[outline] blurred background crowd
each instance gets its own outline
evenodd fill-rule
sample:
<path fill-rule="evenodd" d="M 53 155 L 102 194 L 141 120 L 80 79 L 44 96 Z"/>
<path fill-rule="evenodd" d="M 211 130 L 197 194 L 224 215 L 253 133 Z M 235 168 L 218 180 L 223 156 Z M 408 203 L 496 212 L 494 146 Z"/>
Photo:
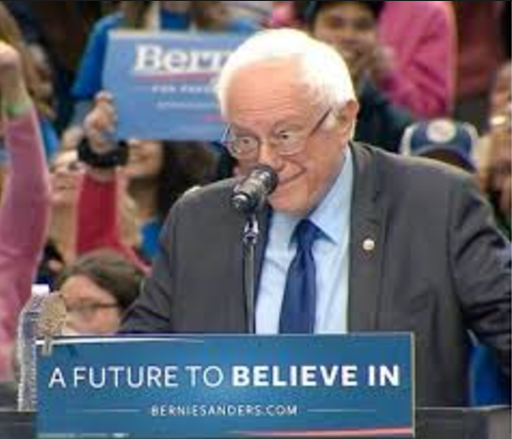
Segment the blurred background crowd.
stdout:
<path fill-rule="evenodd" d="M 83 148 L 96 158 L 111 152 L 102 133 L 115 130 L 115 105 L 101 83 L 109 31 L 120 28 L 155 31 L 252 33 L 264 28 L 297 27 L 334 46 L 344 56 L 353 77 L 361 107 L 355 138 L 397 154 L 423 156 L 450 164 L 473 174 L 492 206 L 500 228 L 510 240 L 511 192 L 511 3 L 507 1 L 184 1 L 0 1 L 0 95 L 3 117 L 0 127 L 0 283 L 0 381 L 13 381 L 13 352 L 18 314 L 29 297 L 32 283 L 46 283 L 63 295 L 68 311 L 67 334 L 114 334 L 125 311 L 137 295 L 141 281 L 156 253 L 159 230 L 174 201 L 187 190 L 236 173 L 234 160 L 219 146 L 195 141 L 126 139 L 126 158 L 115 166 L 83 159 Z"/>

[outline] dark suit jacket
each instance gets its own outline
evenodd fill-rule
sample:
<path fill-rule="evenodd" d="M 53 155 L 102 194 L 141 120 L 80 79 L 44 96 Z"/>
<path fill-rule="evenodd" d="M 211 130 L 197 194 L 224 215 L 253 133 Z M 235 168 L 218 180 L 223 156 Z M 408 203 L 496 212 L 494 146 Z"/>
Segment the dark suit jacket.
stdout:
<path fill-rule="evenodd" d="M 364 145 L 352 143 L 355 171 L 351 219 L 348 326 L 350 331 L 412 331 L 416 339 L 417 404 L 421 406 L 454 406 L 467 404 L 468 328 L 472 329 L 498 356 L 503 371 L 510 377 L 511 332 L 511 278 L 508 245 L 496 229 L 490 208 L 482 199 L 471 177 L 421 159 L 404 159 Z M 233 181 L 229 179 L 204 188 L 183 197 L 174 207 L 162 232 L 160 254 L 154 262 L 152 273 L 145 283 L 142 293 L 124 322 L 123 332 L 233 333 L 245 331 L 246 325 L 242 277 L 242 234 L 245 219 L 231 209 L 229 202 Z M 259 277 L 266 240 L 261 239 L 257 249 L 257 273 Z M 376 244 L 374 251 L 365 251 L 361 245 L 366 238 L 372 238 Z M 261 214 L 261 229 L 264 239 L 268 228 L 268 214 Z"/>

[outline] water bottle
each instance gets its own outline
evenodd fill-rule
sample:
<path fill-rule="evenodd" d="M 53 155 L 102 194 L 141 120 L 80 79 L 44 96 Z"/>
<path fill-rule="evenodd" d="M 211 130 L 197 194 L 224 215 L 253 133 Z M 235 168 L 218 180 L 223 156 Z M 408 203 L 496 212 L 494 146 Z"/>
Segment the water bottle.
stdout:
<path fill-rule="evenodd" d="M 48 285 L 40 284 L 32 285 L 32 291 L 30 299 L 27 302 L 19 315 L 18 322 L 17 356 L 20 373 L 20 377 L 18 389 L 18 411 L 35 411 L 37 403 L 36 364 L 36 357 L 37 325 L 42 303 L 45 297 L 50 293 L 50 289 Z"/>

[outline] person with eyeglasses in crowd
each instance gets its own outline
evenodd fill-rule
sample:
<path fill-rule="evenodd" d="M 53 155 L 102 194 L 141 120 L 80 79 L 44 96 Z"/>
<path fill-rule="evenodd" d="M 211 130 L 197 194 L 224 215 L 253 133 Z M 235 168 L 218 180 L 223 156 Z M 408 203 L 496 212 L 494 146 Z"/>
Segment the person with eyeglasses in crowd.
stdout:
<path fill-rule="evenodd" d="M 51 203 L 51 217 L 43 253 L 39 263 L 37 278 L 38 283 L 46 284 L 52 287 L 56 278 L 65 265 L 72 262 L 76 256 L 77 204 L 83 170 L 83 165 L 78 161 L 77 150 L 64 150 L 59 151 L 53 159 L 49 168 L 51 193 L 50 199 Z"/>
<path fill-rule="evenodd" d="M 230 57 L 219 75 L 217 90 L 222 115 L 227 123 L 225 146 L 237 160 L 237 172 L 245 176 L 257 165 L 270 166 L 278 176 L 278 186 L 268 199 L 268 205 L 257 215 L 261 234 L 256 250 L 255 332 L 259 334 L 383 332 L 407 331 L 415 334 L 416 402 L 418 406 L 463 406 L 468 404 L 468 327 L 493 349 L 504 375 L 510 380 L 511 328 L 510 253 L 506 259 L 502 253 L 509 245 L 496 228 L 490 208 L 484 201 L 472 177 L 443 165 L 412 158 L 404 158 L 352 140 L 359 107 L 350 74 L 344 59 L 335 49 L 297 30 L 283 29 L 261 32 L 243 43 Z M 231 206 L 231 196 L 238 179 L 226 179 L 184 195 L 172 208 L 161 235 L 159 253 L 137 299 L 128 311 L 121 329 L 122 333 L 247 333 L 248 329 L 243 283 L 243 232 L 247 217 Z"/>
<path fill-rule="evenodd" d="M 37 282 L 47 284 L 53 289 L 56 280 L 63 269 L 74 262 L 81 255 L 100 248 L 107 248 L 118 252 L 144 270 L 146 266 L 135 251 L 140 243 L 139 226 L 133 200 L 124 192 L 115 187 L 106 195 L 94 185 L 94 171 L 79 160 L 78 152 L 74 149 L 68 150 L 62 148 L 53 160 L 50 167 L 51 201 L 51 218 L 43 254 L 40 261 L 37 276 Z M 114 235 L 106 232 L 111 223 L 115 224 L 118 233 Z"/>
<path fill-rule="evenodd" d="M 144 272 L 135 264 L 119 253 L 108 249 L 100 249 L 84 254 L 69 265 L 65 267 L 57 279 L 55 286 L 62 296 L 66 305 L 67 317 L 63 332 L 66 335 L 108 335 L 116 333 L 119 327 L 122 316 L 138 295 Z"/>

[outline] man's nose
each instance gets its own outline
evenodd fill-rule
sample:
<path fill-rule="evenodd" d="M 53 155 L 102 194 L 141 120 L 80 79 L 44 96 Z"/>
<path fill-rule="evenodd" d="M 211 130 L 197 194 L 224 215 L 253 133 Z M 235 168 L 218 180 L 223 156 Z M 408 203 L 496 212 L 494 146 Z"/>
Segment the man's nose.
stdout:
<path fill-rule="evenodd" d="M 279 169 L 283 167 L 284 162 L 281 156 L 277 153 L 276 149 L 272 146 L 265 140 L 260 146 L 259 150 L 258 163 L 261 164 L 267 165 L 273 168 L 274 170 L 279 171 Z"/>

